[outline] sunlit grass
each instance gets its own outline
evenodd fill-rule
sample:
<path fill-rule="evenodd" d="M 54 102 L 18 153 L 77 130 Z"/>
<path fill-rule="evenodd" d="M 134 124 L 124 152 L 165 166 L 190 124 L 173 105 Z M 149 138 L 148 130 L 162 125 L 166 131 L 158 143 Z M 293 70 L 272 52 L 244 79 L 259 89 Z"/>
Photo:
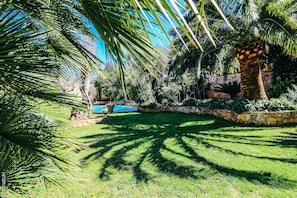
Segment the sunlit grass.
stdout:
<path fill-rule="evenodd" d="M 86 149 L 73 153 L 73 158 L 80 161 L 82 168 L 81 173 L 77 177 L 76 185 L 65 183 L 65 190 L 60 190 L 55 187 L 45 189 L 40 187 L 31 190 L 31 197 L 108 197 L 196 197 L 297 197 L 297 135 L 296 128 L 290 127 L 273 127 L 265 128 L 241 126 L 212 117 L 169 113 L 148 114 L 136 113 L 110 114 L 106 120 L 98 124 L 72 129 L 71 133 L 80 139 L 78 140 L 86 145 Z"/>

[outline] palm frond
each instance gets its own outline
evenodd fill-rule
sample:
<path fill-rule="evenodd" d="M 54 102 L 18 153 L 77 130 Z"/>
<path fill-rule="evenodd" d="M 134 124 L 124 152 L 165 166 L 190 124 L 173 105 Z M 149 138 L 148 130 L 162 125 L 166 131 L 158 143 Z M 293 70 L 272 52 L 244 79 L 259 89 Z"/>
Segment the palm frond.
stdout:
<path fill-rule="evenodd" d="M 33 107 L 27 102 L 25 98 L 20 95 L 10 94 L 0 94 L 0 150 L 0 171 L 6 174 L 7 186 L 8 189 L 18 193 L 24 193 L 29 184 L 32 185 L 41 181 L 53 183 L 57 183 L 57 175 L 61 178 L 59 174 L 63 173 L 66 177 L 70 172 L 78 170 L 73 162 L 69 160 L 65 152 L 65 149 L 72 147 L 72 140 L 68 138 L 60 131 L 58 126 L 50 119 L 44 115 L 35 113 L 32 110 Z"/>
<path fill-rule="evenodd" d="M 276 45 L 283 46 L 284 50 L 289 54 L 292 55 L 297 56 L 297 29 L 288 28 L 276 20 L 269 18 L 265 18 L 267 19 L 263 19 L 262 27 L 262 31 L 260 33 L 262 39 L 268 42 Z"/>
<path fill-rule="evenodd" d="M 57 89 L 54 79 L 50 74 L 55 71 L 60 69 L 60 65 L 56 60 L 54 55 L 48 47 L 47 32 L 37 31 L 35 29 L 28 21 L 27 17 L 19 18 L 15 11 L 10 9 L 5 10 L 6 16 L 0 19 L 0 85 L 2 90 L 15 92 L 24 94 L 31 98 L 38 98 L 68 104 L 75 104 L 74 98 L 68 95 L 60 93 Z"/>
<path fill-rule="evenodd" d="M 279 45 L 283 47 L 287 53 L 292 55 L 297 56 L 297 13 L 296 15 L 297 9 L 297 2 L 290 0 L 284 1 L 272 1 L 268 4 L 263 12 L 264 17 L 261 21 L 262 27 L 263 28 L 261 37 L 268 42 L 274 44 Z"/>
<path fill-rule="evenodd" d="M 55 55 L 56 59 L 60 63 L 62 67 L 70 67 L 78 73 L 88 72 L 90 68 L 96 70 L 99 68 L 94 65 L 102 64 L 100 60 L 84 43 L 85 36 L 95 39 L 95 37 L 91 29 L 87 24 L 89 23 L 86 18 L 85 19 L 81 13 L 80 3 L 76 1 L 62 0 L 45 1 L 33 0 L 31 1 L 13 1 L 9 4 L 15 9 L 19 11 L 24 15 L 27 15 L 30 20 L 29 22 L 34 25 L 39 29 L 43 29 L 47 31 L 48 43 L 51 47 L 52 51 Z M 63 72 L 57 71 L 61 74 Z"/>

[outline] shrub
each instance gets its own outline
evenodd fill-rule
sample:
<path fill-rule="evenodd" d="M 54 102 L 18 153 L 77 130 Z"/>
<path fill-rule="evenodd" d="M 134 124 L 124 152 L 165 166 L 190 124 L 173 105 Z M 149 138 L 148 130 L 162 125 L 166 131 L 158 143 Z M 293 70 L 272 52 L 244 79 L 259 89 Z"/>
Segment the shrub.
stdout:
<path fill-rule="evenodd" d="M 248 103 L 244 105 L 246 110 L 251 112 L 260 111 L 275 111 L 290 110 L 294 110 L 293 106 L 287 101 L 283 99 L 272 99 L 269 101 L 248 101 Z"/>
<path fill-rule="evenodd" d="M 276 81 L 269 87 L 267 92 L 268 92 L 269 97 L 273 98 L 277 98 L 281 96 L 280 95 L 285 93 L 292 83 L 294 83 L 294 80 L 290 79 L 291 80 L 282 80 L 281 77 L 277 77 Z"/>
<path fill-rule="evenodd" d="M 185 106 L 196 106 L 196 99 L 192 98 L 187 98 L 189 99 L 185 99 L 182 104 Z"/>
<path fill-rule="evenodd" d="M 201 101 L 198 105 L 202 107 L 205 107 L 213 109 L 228 109 L 234 111 L 238 113 L 245 111 L 244 105 L 247 103 L 245 99 L 241 98 L 234 98 L 233 100 L 227 99 L 210 99 Z"/>
<path fill-rule="evenodd" d="M 292 88 L 288 88 L 288 92 L 282 95 L 281 98 L 289 103 L 290 103 L 290 106 L 291 104 L 294 108 L 295 109 L 297 110 L 297 85 L 292 85 Z"/>
<path fill-rule="evenodd" d="M 269 101 L 261 101 L 249 100 L 241 98 L 235 98 L 234 100 L 222 99 L 214 99 L 204 100 L 198 104 L 202 107 L 207 107 L 213 109 L 226 109 L 234 111 L 238 113 L 246 112 L 267 111 L 275 111 L 290 110 L 294 110 L 296 107 L 296 105 L 294 109 L 294 105 L 285 99 L 283 98 L 277 99 L 273 99 Z"/>
<path fill-rule="evenodd" d="M 282 47 L 275 45 L 270 45 L 269 50 L 268 59 L 269 63 L 271 63 L 273 75 L 273 81 L 276 82 L 278 77 L 284 80 L 285 79 L 289 79 L 294 81 L 294 83 L 297 83 L 297 69 L 296 71 L 297 63 L 297 58 L 287 54 Z"/>
<path fill-rule="evenodd" d="M 170 105 L 170 101 L 169 103 L 168 99 L 164 98 L 163 100 L 162 98 L 161 104 L 165 106 Z"/>
<path fill-rule="evenodd" d="M 140 106 L 143 108 L 148 108 L 153 109 L 157 107 L 159 105 L 155 102 L 148 102 L 150 103 L 145 103 Z"/>

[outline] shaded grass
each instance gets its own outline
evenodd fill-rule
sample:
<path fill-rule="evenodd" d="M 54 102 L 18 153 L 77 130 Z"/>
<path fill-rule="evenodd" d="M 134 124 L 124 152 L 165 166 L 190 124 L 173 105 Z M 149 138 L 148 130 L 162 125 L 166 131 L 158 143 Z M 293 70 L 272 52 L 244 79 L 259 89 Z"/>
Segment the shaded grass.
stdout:
<path fill-rule="evenodd" d="M 87 145 L 87 149 L 72 154 L 74 158 L 80 161 L 82 168 L 82 173 L 77 178 L 80 185 L 76 186 L 66 186 L 64 191 L 59 192 L 56 188 L 32 191 L 32 196 L 41 197 L 203 197 L 297 197 L 297 133 L 295 128 L 283 127 L 284 128 L 272 127 L 266 128 L 238 126 L 226 121 L 207 116 L 203 116 L 168 113 L 147 114 L 139 113 L 127 113 L 125 114 L 110 114 L 109 118 L 98 124 L 74 129 L 73 132 L 81 141 Z"/>
<path fill-rule="evenodd" d="M 54 119 L 60 123 L 69 124 L 70 124 L 70 117 L 71 109 L 55 103 L 47 102 L 49 103 L 44 103 L 38 106 L 37 110 L 35 110 L 39 113 L 41 113 L 49 116 L 53 119 Z"/>

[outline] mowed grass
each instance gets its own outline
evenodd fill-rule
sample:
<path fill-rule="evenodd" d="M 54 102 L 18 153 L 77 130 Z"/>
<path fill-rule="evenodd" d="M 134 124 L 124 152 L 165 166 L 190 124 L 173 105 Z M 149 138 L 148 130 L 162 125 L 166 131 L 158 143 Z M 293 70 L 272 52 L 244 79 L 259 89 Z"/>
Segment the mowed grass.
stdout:
<path fill-rule="evenodd" d="M 297 197 L 297 136 L 296 127 L 255 127 L 239 126 L 214 117 L 171 113 L 158 113 L 154 114 L 138 113 L 123 113 L 119 114 L 109 114 L 108 118 L 101 123 L 72 129 L 71 133 L 86 147 L 79 151 L 68 151 L 73 153 L 73 158 L 80 162 L 82 170 L 76 175 L 74 180 L 64 182 L 65 190 L 55 187 L 46 188 L 38 187 L 31 190 L 30 197 L 89 198 L 113 198 L 195 197 Z"/>

